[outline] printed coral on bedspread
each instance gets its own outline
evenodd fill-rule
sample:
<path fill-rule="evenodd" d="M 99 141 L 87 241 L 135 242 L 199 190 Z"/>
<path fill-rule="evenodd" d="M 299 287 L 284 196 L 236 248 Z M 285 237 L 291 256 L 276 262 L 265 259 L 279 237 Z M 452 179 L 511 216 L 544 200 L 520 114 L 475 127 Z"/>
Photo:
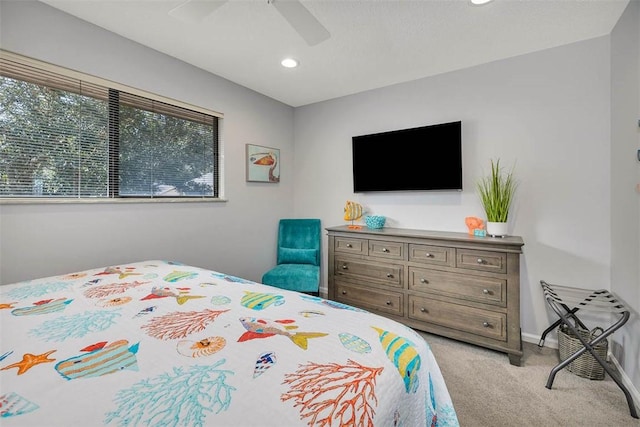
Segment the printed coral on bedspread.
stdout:
<path fill-rule="evenodd" d="M 376 377 L 383 371 L 383 367 L 375 368 L 364 366 L 349 359 L 346 365 L 342 365 L 335 363 L 324 364 L 310 363 L 301 366 L 295 373 L 286 374 L 284 384 L 290 384 L 290 390 L 281 396 L 281 401 L 294 400 L 294 407 L 299 407 L 301 420 L 308 419 L 308 426 L 325 426 L 334 425 L 333 420 L 337 420 L 339 426 L 372 426 L 376 407 L 378 402 L 375 392 Z"/>

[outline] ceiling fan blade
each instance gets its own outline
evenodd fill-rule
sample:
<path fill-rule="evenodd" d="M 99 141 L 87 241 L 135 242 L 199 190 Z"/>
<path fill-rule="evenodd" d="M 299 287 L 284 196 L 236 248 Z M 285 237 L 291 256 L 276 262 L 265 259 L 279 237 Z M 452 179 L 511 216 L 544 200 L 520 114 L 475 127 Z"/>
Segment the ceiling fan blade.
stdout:
<path fill-rule="evenodd" d="M 299 0 L 270 0 L 270 2 L 287 21 L 300 35 L 307 43 L 310 47 L 316 45 L 328 39 L 331 35 L 326 28 L 317 20 Z"/>
<path fill-rule="evenodd" d="M 187 23 L 195 23 L 200 22 L 206 18 L 210 14 L 229 0 L 188 0 L 168 12 L 170 16 L 174 17 Z"/>

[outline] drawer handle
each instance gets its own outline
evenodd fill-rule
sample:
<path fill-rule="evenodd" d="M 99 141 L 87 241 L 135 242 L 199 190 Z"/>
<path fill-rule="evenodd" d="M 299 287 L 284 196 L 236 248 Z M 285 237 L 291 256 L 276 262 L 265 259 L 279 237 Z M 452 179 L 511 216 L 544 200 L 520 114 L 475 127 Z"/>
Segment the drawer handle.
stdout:
<path fill-rule="evenodd" d="M 423 278 L 421 278 L 420 281 L 420 283 L 424 284 L 428 284 L 429 283 L 427 279 Z"/>
<path fill-rule="evenodd" d="M 346 245 L 347 248 L 352 248 L 353 247 L 352 244 L 348 243 Z"/>
<path fill-rule="evenodd" d="M 484 264 L 485 262 L 486 261 L 481 258 L 478 258 L 477 261 L 478 264 Z"/>
<path fill-rule="evenodd" d="M 430 258 L 434 257 L 433 256 L 431 253 L 427 252 L 426 254 L 425 252 L 425 257 Z"/>
<path fill-rule="evenodd" d="M 347 264 L 343 264 L 342 267 L 343 270 L 347 270 L 348 268 Z"/>
<path fill-rule="evenodd" d="M 386 301 L 386 303 L 384 303 L 388 306 L 391 306 L 392 304 L 392 302 L 390 301 Z"/>
<path fill-rule="evenodd" d="M 421 307 L 420 310 L 420 312 L 425 313 L 427 312 L 427 309 L 423 307 Z"/>
<path fill-rule="evenodd" d="M 490 291 L 487 289 L 483 289 L 483 294 L 488 295 L 490 294 Z"/>
<path fill-rule="evenodd" d="M 489 322 L 485 321 L 483 323 L 483 327 L 487 328 L 492 326 L 491 325 Z"/>
<path fill-rule="evenodd" d="M 389 278 L 393 278 L 393 274 L 389 273 L 387 273 L 386 277 Z"/>
<path fill-rule="evenodd" d="M 382 252 L 386 253 L 390 252 L 388 249 L 383 247 L 382 250 Z"/>
<path fill-rule="evenodd" d="M 348 292 L 344 290 L 340 293 L 342 293 L 342 295 L 346 295 L 347 293 Z"/>

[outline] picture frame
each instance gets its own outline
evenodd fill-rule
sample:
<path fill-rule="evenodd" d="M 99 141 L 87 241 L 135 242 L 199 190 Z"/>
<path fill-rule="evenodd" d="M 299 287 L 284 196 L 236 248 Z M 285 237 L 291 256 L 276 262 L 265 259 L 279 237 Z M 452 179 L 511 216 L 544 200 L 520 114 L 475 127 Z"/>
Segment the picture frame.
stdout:
<path fill-rule="evenodd" d="M 278 183 L 280 180 L 280 150 L 276 148 L 268 147 L 252 144 L 246 144 L 246 182 L 253 182 Z"/>

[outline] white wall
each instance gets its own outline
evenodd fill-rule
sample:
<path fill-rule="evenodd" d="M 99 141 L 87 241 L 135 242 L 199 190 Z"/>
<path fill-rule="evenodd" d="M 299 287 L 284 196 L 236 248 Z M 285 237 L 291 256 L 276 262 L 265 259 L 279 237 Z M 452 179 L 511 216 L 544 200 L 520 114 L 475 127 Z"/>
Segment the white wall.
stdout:
<path fill-rule="evenodd" d="M 611 85 L 612 89 L 611 118 L 611 160 L 612 168 L 611 191 L 612 251 L 611 289 L 625 301 L 634 311 L 634 315 L 621 331 L 613 336 L 612 351 L 630 379 L 640 390 L 640 210 L 640 197 L 635 188 L 640 182 L 640 163 L 635 155 L 640 146 L 640 56 L 640 2 L 631 1 L 611 34 Z"/>
<path fill-rule="evenodd" d="M 155 258 L 176 260 L 256 280 L 275 263 L 275 247 L 278 218 L 292 216 L 293 204 L 293 108 L 111 33 L 38 2 L 3 2 L 0 11 L 0 40 L 4 49 L 224 113 L 223 132 L 226 203 L 138 204 L 0 205 L 0 280 L 2 284 L 89 268 Z M 278 184 L 245 183 L 244 151 L 247 142 L 281 149 L 282 182 Z"/>
<path fill-rule="evenodd" d="M 611 251 L 610 212 L 610 38 L 602 37 L 586 41 L 307 106 L 295 109 L 295 212 L 297 216 L 318 215 L 326 226 L 342 224 L 343 205 L 347 199 L 356 199 L 372 212 L 387 216 L 392 226 L 466 232 L 464 218 L 469 215 L 484 216 L 475 189 L 476 178 L 489 169 L 489 158 L 501 158 L 505 165 L 516 163 L 516 174 L 520 182 L 510 233 L 523 237 L 525 244 L 522 259 L 521 307 L 523 333 L 538 336 L 551 321 L 539 285 L 541 278 L 554 283 L 597 288 L 609 288 Z M 443 122 L 463 120 L 463 147 L 464 191 L 441 193 L 352 194 L 351 136 Z"/>

